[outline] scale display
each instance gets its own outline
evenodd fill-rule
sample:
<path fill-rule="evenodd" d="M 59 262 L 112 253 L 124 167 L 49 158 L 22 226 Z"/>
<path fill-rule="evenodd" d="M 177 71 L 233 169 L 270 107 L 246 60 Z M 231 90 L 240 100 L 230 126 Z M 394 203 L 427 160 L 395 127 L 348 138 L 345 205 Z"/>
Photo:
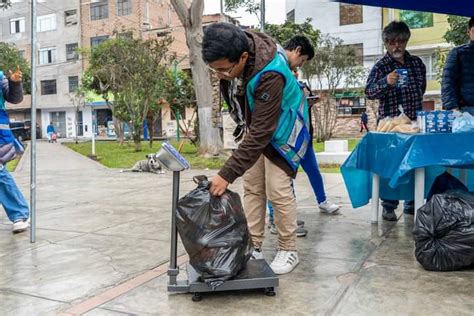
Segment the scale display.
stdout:
<path fill-rule="evenodd" d="M 162 165 L 165 168 L 170 171 L 182 171 L 190 168 L 190 164 L 188 162 L 172 145 L 167 142 L 164 142 L 161 148 L 156 155 L 156 157 Z"/>

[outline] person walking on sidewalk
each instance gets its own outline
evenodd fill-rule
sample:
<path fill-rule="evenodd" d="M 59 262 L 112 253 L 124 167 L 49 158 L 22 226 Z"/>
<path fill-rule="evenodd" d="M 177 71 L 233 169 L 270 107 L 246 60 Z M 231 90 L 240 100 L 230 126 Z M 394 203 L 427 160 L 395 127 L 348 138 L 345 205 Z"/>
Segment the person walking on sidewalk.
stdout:
<path fill-rule="evenodd" d="M 380 104 L 378 110 L 379 118 L 394 117 L 400 114 L 399 106 L 402 106 L 405 114 L 412 120 L 416 120 L 416 112 L 422 110 L 423 96 L 426 90 L 426 68 L 423 62 L 419 57 L 412 55 L 406 51 L 406 47 L 411 34 L 409 27 L 403 22 L 394 21 L 387 25 L 383 30 L 382 36 L 387 52 L 385 56 L 374 65 L 369 75 L 365 89 L 365 93 L 368 99 L 373 100 L 378 99 Z M 383 210 L 382 215 L 383 219 L 389 221 L 397 221 L 397 217 L 394 210 L 398 207 L 399 201 L 393 200 L 382 199 Z M 414 201 L 405 201 L 404 206 L 404 214 L 414 215 Z"/>
<path fill-rule="evenodd" d="M 216 23 L 205 27 L 201 54 L 209 69 L 216 74 L 220 81 L 221 92 L 238 126 L 245 126 L 246 133 L 239 146 L 217 174 L 211 180 L 210 193 L 219 196 L 223 194 L 230 183 L 240 176 L 244 176 L 244 207 L 254 249 L 254 258 L 263 258 L 261 251 L 264 238 L 267 199 L 272 201 L 275 212 L 275 222 L 278 233 L 278 251 L 270 266 L 277 275 L 291 272 L 300 263 L 296 245 L 296 201 L 291 184 L 309 142 L 308 112 L 306 99 L 301 89 L 286 63 L 277 52 L 277 47 L 273 39 L 262 33 L 245 31 L 234 25 L 227 23 Z M 296 117 L 292 116 L 293 111 L 302 115 Z"/>
<path fill-rule="evenodd" d="M 23 152 L 23 147 L 15 138 L 9 126 L 9 119 L 5 105 L 5 101 L 16 104 L 21 102 L 23 98 L 22 83 L 22 72 L 18 69 L 14 72 L 10 72 L 10 77 L 8 80 L 0 70 L 0 82 L 1 86 L 0 97 L 0 204 L 5 210 L 9 220 L 13 222 L 13 232 L 18 233 L 26 230 L 29 226 L 28 220 L 29 216 L 29 208 L 26 200 L 13 179 L 7 170 L 6 165 L 7 162 L 14 159 L 18 153 Z"/>
<path fill-rule="evenodd" d="M 47 132 L 48 142 L 53 142 L 53 134 L 55 134 L 55 128 L 52 121 L 51 121 L 49 125 L 47 127 Z"/>

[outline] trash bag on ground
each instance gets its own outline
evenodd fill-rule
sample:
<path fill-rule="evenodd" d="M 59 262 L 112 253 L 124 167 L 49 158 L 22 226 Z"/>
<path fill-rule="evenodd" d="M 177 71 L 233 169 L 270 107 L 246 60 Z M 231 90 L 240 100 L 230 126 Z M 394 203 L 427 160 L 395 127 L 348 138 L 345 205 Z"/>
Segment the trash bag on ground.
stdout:
<path fill-rule="evenodd" d="M 442 173 L 444 174 L 437 176 L 429 192 L 427 198 L 427 202 L 431 199 L 433 195 L 438 194 L 444 193 L 449 190 L 457 190 L 461 191 L 468 192 L 468 189 L 459 179 L 447 172 Z"/>
<path fill-rule="evenodd" d="M 209 191 L 209 183 L 204 175 L 194 179 L 199 186 L 178 201 L 177 210 L 177 228 L 184 246 L 189 256 L 190 265 L 200 274 L 202 280 L 213 290 L 229 279 L 237 275 L 246 265 L 251 255 L 251 241 L 242 204 L 238 194 L 228 190 L 220 197 L 212 196 Z"/>
<path fill-rule="evenodd" d="M 449 191 L 443 194 L 435 194 L 432 199 L 418 210 L 415 221 L 415 226 L 413 231 L 415 242 L 415 255 L 417 260 L 426 270 L 437 271 L 451 271 L 474 266 L 474 194 L 461 191 Z"/>

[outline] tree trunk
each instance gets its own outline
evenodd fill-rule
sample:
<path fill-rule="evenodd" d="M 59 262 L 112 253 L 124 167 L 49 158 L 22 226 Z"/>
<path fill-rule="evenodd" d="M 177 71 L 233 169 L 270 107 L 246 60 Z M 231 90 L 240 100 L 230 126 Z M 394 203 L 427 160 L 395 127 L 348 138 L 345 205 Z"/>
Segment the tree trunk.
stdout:
<path fill-rule="evenodd" d="M 134 132 L 133 135 L 133 139 L 135 146 L 135 151 L 138 152 L 142 150 L 141 147 L 141 136 L 140 132 Z"/>
<path fill-rule="evenodd" d="M 189 55 L 190 63 L 198 107 L 200 143 L 199 153 L 206 156 L 218 155 L 223 146 L 219 129 L 213 126 L 212 119 L 212 107 L 213 97 L 212 88 L 209 75 L 201 54 L 203 36 L 202 23 L 202 18 L 204 6 L 204 0 L 193 0 L 189 9 L 183 0 L 170 0 L 181 21 L 185 29 L 187 45 L 189 49 Z"/>
<path fill-rule="evenodd" d="M 123 129 L 122 121 L 117 118 L 114 116 L 113 115 L 113 120 L 117 141 L 120 145 L 123 145 L 124 141 L 124 127 Z"/>

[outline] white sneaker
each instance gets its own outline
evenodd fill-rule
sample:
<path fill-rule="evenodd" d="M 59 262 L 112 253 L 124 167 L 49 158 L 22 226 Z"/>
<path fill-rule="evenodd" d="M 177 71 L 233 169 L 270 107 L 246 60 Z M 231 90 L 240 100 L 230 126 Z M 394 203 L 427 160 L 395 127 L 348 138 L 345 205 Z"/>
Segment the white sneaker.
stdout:
<path fill-rule="evenodd" d="M 264 259 L 263 252 L 259 249 L 254 249 L 252 253 L 251 259 L 255 260 Z"/>
<path fill-rule="evenodd" d="M 323 213 L 332 214 L 336 214 L 336 213 L 340 208 L 339 206 L 327 200 L 319 204 L 320 212 Z"/>
<path fill-rule="evenodd" d="M 273 261 L 270 265 L 271 269 L 273 270 L 275 274 L 285 274 L 290 272 L 299 264 L 299 260 L 298 255 L 296 251 L 287 251 L 279 249 Z"/>
<path fill-rule="evenodd" d="M 12 233 L 19 233 L 24 231 L 28 229 L 29 225 L 29 223 L 27 219 L 25 220 L 19 220 L 13 223 Z"/>

